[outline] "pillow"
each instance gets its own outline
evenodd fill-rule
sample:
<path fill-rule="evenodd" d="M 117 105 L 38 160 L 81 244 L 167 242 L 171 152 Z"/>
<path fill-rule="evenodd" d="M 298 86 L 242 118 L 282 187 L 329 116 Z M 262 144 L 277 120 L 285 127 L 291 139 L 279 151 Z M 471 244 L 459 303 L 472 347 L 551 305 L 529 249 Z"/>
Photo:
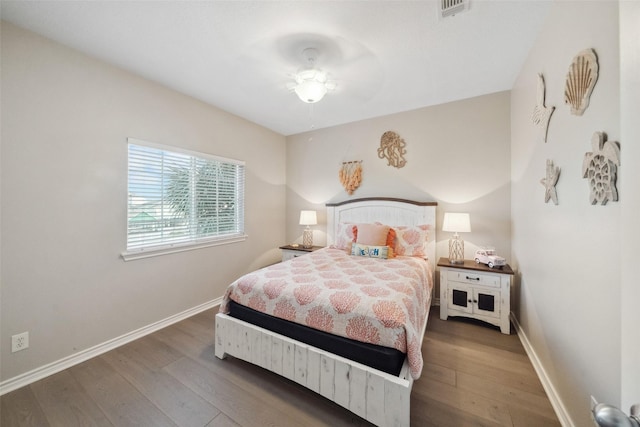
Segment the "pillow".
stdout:
<path fill-rule="evenodd" d="M 390 227 L 389 230 L 387 237 L 386 245 L 390 247 L 392 250 L 395 243 L 396 233 L 394 229 Z M 385 225 L 379 222 L 375 222 L 374 224 L 379 225 Z"/>
<path fill-rule="evenodd" d="M 351 247 L 352 243 L 356 241 L 357 232 L 357 228 L 355 224 L 351 223 L 339 223 L 338 226 L 334 245 L 331 245 L 335 248 L 344 250 L 351 251 Z"/>
<path fill-rule="evenodd" d="M 429 225 L 418 225 L 416 226 L 400 226 L 394 227 L 396 235 L 394 247 L 394 254 L 400 256 L 418 256 L 422 257 L 426 256 L 425 247 L 428 237 Z"/>
<path fill-rule="evenodd" d="M 389 246 L 390 250 L 391 249 L 394 247 L 396 238 L 396 231 L 392 228 L 390 228 L 387 237 L 386 246 Z"/>
<path fill-rule="evenodd" d="M 357 224 L 357 234 L 355 242 L 364 245 L 383 246 L 387 245 L 387 240 L 390 228 L 389 226 L 380 224 Z"/>
<path fill-rule="evenodd" d="M 365 257 L 387 259 L 389 256 L 389 252 L 390 248 L 388 246 L 366 245 L 355 243 L 352 246 L 351 255 L 357 256 L 361 256 Z"/>
<path fill-rule="evenodd" d="M 388 258 L 394 258 L 396 254 L 394 252 L 394 248 L 396 236 L 396 233 L 394 229 L 390 227 L 388 232 L 386 241 L 385 245 L 389 247 L 388 256 Z M 379 225 L 385 225 L 379 222 L 375 222 L 374 224 Z"/>

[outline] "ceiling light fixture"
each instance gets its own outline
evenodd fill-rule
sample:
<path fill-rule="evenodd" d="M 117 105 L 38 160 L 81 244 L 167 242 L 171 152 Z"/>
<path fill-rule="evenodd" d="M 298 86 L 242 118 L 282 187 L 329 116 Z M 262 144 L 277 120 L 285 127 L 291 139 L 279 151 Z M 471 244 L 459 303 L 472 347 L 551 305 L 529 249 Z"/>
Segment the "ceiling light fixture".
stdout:
<path fill-rule="evenodd" d="M 315 103 L 321 100 L 328 91 L 335 88 L 335 84 L 328 81 L 327 73 L 314 67 L 317 56 L 317 51 L 312 48 L 307 48 L 302 53 L 303 57 L 307 60 L 308 67 L 300 70 L 293 76 L 296 82 L 289 85 L 289 88 L 293 90 L 302 101 L 306 103 Z"/>
<path fill-rule="evenodd" d="M 306 103 L 314 103 L 320 101 L 327 92 L 326 79 L 326 73 L 315 69 L 308 70 L 303 70 L 295 75 L 296 85 L 294 89 L 295 92 L 302 101 Z"/>

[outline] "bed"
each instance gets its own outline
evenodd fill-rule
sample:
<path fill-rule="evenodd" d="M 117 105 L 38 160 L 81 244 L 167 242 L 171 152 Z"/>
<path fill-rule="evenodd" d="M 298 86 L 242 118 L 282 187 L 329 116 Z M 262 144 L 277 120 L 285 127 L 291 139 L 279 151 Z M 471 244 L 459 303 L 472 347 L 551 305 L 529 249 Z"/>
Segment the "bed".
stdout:
<path fill-rule="evenodd" d="M 290 379 L 340 405 L 378 426 L 410 426 L 410 395 L 413 381 L 419 377 L 422 367 L 421 346 L 432 296 L 435 253 L 435 203 L 383 198 L 367 198 L 327 205 L 327 248 L 265 268 L 241 277 L 228 288 L 216 320 L 215 355 L 222 360 L 228 355 L 247 361 Z M 385 226 L 393 230 L 399 254 L 394 257 L 378 253 L 387 246 L 351 244 L 349 230 L 363 239 L 369 227 L 376 230 Z M 417 236 L 421 240 L 412 247 L 404 244 Z"/>

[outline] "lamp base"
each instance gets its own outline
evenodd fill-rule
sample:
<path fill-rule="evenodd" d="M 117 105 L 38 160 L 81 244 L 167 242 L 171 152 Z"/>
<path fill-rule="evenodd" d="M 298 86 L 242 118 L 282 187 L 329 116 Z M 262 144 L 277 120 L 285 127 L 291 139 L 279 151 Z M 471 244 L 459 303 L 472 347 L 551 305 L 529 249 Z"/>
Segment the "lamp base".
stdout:
<path fill-rule="evenodd" d="M 451 264 L 464 264 L 464 241 L 457 236 L 453 236 L 455 237 L 449 240 L 449 260 Z"/>
<path fill-rule="evenodd" d="M 306 248 L 311 248 L 313 245 L 313 230 L 307 227 L 304 231 L 303 234 L 303 247 Z"/>

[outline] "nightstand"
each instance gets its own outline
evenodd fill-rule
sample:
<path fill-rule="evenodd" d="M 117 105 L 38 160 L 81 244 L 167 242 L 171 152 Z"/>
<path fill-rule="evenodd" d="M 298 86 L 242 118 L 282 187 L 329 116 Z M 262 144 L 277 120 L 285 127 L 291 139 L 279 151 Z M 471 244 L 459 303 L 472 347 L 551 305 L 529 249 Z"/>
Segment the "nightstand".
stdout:
<path fill-rule="evenodd" d="M 278 248 L 282 250 L 282 261 L 286 261 L 290 259 L 310 253 L 314 251 L 322 248 L 322 246 L 313 246 L 310 248 L 305 248 L 301 245 L 297 246 L 285 245 Z"/>
<path fill-rule="evenodd" d="M 502 333 L 510 335 L 510 295 L 514 272 L 508 264 L 504 266 L 491 268 L 483 264 L 479 264 L 471 260 L 465 260 L 463 264 L 451 264 L 448 258 L 440 258 L 437 265 L 440 269 L 440 318 L 445 321 L 450 316 L 461 316 L 477 319 L 499 327 Z"/>

